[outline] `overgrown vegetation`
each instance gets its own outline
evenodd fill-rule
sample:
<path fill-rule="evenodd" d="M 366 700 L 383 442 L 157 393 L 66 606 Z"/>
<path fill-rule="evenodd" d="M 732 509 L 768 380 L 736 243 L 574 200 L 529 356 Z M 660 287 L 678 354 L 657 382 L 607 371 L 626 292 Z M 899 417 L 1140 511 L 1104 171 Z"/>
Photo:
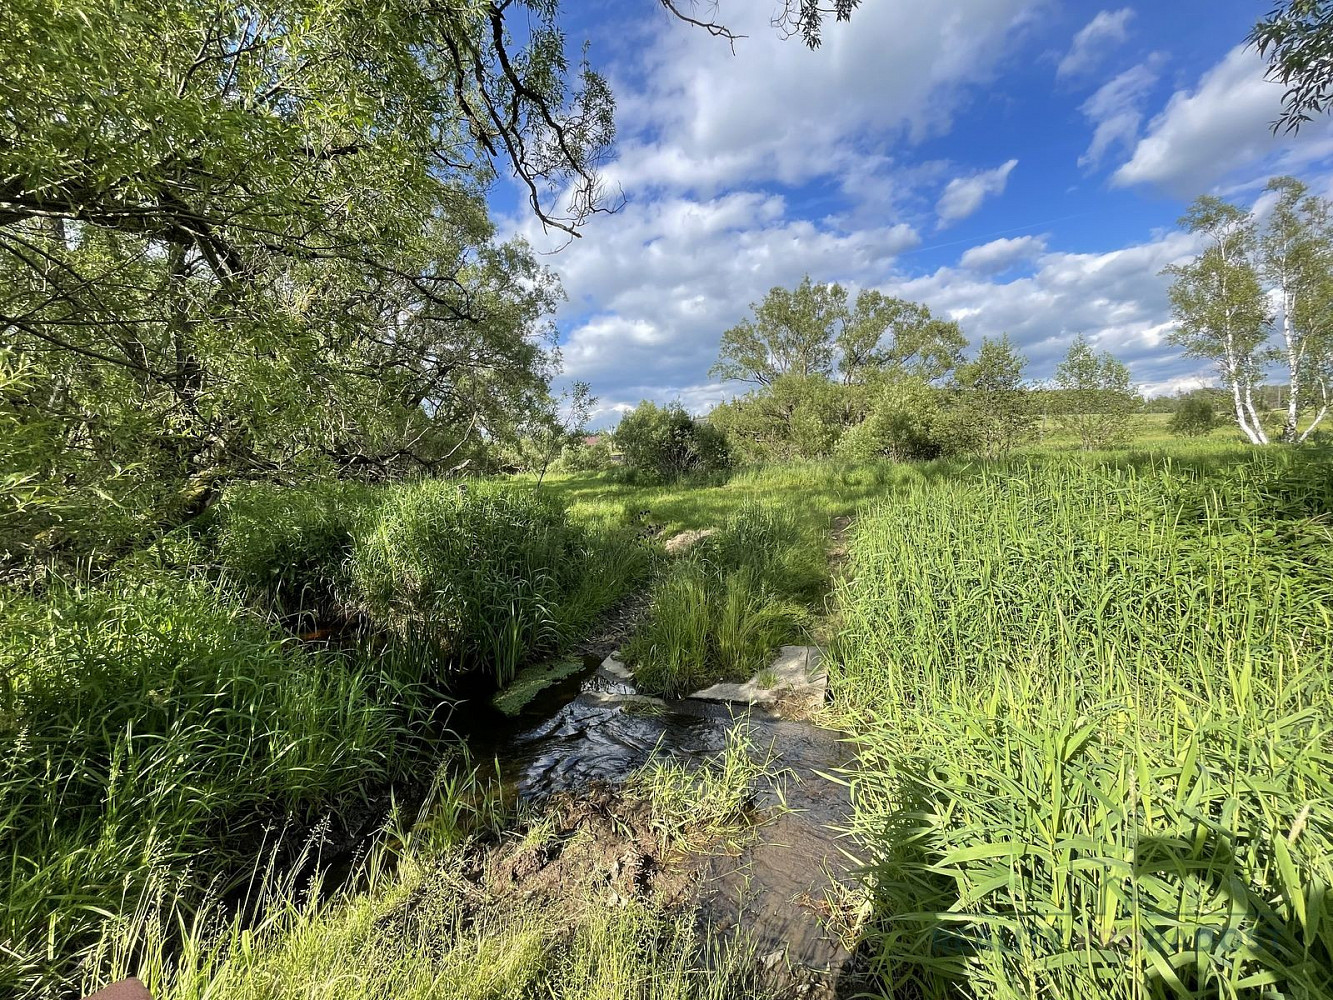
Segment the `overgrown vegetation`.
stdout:
<path fill-rule="evenodd" d="M 653 589 L 647 618 L 624 649 L 640 690 L 665 697 L 682 697 L 721 680 L 745 681 L 761 669 L 778 646 L 794 640 L 811 615 L 798 601 L 822 583 L 822 572 L 811 574 L 799 562 L 808 552 L 800 525 L 789 512 L 753 501 L 744 503 L 730 515 L 718 533 L 701 540 L 687 556 L 666 567 Z"/>
<path fill-rule="evenodd" d="M 107 916 L 134 909 L 148 892 L 163 894 L 166 920 L 184 919 L 209 896 L 225 890 L 285 824 L 304 830 L 322 816 L 343 823 L 390 783 L 406 780 L 425 747 L 436 701 L 401 661 L 305 651 L 276 637 L 266 620 L 203 583 L 174 576 L 91 587 L 60 586 L 40 600 L 9 595 L 0 602 L 0 849 L 8 873 L 0 898 L 0 938 L 6 942 L 0 989 L 15 997 L 54 987 L 78 966 Z"/>
<path fill-rule="evenodd" d="M 1054 462 L 911 486 L 871 510 L 858 527 L 848 578 L 839 593 L 838 696 L 858 739 L 862 764 L 852 776 L 877 913 L 866 933 L 886 991 L 931 996 L 1247 995 L 1270 986 L 1288 995 L 1323 995 L 1333 969 L 1327 936 L 1330 835 L 1321 804 L 1329 798 L 1329 699 L 1333 489 L 1326 460 L 1265 455 L 1240 462 L 1187 464 L 1160 460 L 1121 468 Z"/>

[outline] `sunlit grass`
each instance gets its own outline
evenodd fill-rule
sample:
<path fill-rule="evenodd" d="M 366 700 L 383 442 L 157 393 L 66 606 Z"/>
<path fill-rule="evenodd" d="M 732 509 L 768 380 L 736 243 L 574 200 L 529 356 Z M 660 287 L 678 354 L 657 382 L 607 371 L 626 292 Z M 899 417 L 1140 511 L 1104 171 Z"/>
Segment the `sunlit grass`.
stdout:
<path fill-rule="evenodd" d="M 1095 460 L 990 470 L 967 481 L 919 484 L 870 509 L 858 526 L 840 599 L 834 675 L 840 706 L 858 741 L 862 763 L 851 779 L 878 912 L 867 937 L 886 990 L 925 996 L 1253 995 L 1266 986 L 1309 997 L 1328 989 L 1333 961 L 1326 887 L 1333 878 L 1333 842 L 1325 811 L 1333 797 L 1333 717 L 1329 674 L 1333 667 L 1333 476 L 1319 455 L 1269 451 L 1206 470 L 1170 463 L 1101 469 Z"/>

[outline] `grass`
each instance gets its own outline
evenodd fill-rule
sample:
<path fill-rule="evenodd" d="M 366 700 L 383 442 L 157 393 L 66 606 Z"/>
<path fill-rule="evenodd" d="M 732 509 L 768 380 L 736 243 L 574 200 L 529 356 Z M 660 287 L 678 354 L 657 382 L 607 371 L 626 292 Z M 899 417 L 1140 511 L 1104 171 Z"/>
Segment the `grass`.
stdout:
<path fill-rule="evenodd" d="M 377 489 L 330 484 L 294 490 L 247 488 L 231 493 L 202 536 L 170 536 L 97 582 L 50 583 L 41 595 L 0 590 L 0 854 L 8 873 L 0 889 L 0 991 L 17 996 L 67 994 L 87 964 L 101 928 L 152 901 L 160 920 L 177 929 L 263 864 L 292 865 L 292 841 L 321 824 L 334 833 L 360 822 L 386 792 L 419 786 L 421 767 L 446 748 L 440 686 L 469 668 L 503 681 L 529 660 L 560 650 L 646 569 L 647 552 L 615 525 L 570 520 L 555 500 L 501 484 L 425 483 Z M 332 621 L 355 624 L 336 648 L 306 646 L 290 633 Z"/>
<path fill-rule="evenodd" d="M 625 652 L 640 690 L 665 697 L 679 697 L 721 681 L 745 681 L 760 670 L 778 647 L 796 637 L 811 614 L 793 598 L 809 595 L 821 586 L 824 574 L 811 572 L 810 545 L 799 523 L 790 513 L 747 499 L 725 518 L 721 531 L 699 542 L 687 557 L 667 565 L 652 590 L 652 601 L 645 621 L 626 645 Z"/>
<path fill-rule="evenodd" d="M 628 788 L 651 803 L 652 821 L 664 841 L 680 844 L 738 839 L 753 824 L 757 796 L 765 790 L 776 792 L 780 800 L 783 775 L 775 766 L 776 754 L 773 747 L 762 749 L 755 746 L 750 731 L 743 725 L 735 725 L 727 732 L 725 748 L 697 764 L 675 759 L 654 758 L 629 780 Z"/>
<path fill-rule="evenodd" d="M 276 638 L 265 620 L 202 582 L 170 578 L 57 590 L 41 600 L 9 596 L 0 607 L 0 848 L 8 874 L 0 890 L 0 991 L 19 996 L 61 983 L 79 966 L 105 917 L 133 909 L 149 891 L 160 891 L 183 919 L 252 864 L 275 827 L 309 828 L 320 816 L 337 820 L 364 808 L 371 793 L 408 778 L 424 743 L 418 727 L 428 719 L 434 703 L 410 678 L 389 672 L 389 663 L 307 652 Z"/>
<path fill-rule="evenodd" d="M 1333 969 L 1333 914 L 1323 890 L 1333 880 L 1332 696 L 1333 480 L 1327 459 L 1312 453 L 1259 451 L 1235 461 L 1197 463 L 1054 461 L 989 470 L 971 479 L 918 483 L 869 510 L 855 533 L 848 576 L 839 590 L 835 680 L 840 706 L 858 741 L 861 763 L 851 777 L 877 914 L 865 936 L 886 994 L 931 997 L 1324 995 Z"/>
<path fill-rule="evenodd" d="M 357 890 L 326 894 L 317 883 L 306 890 L 279 882 L 268 888 L 260 922 L 198 920 L 186 927 L 184 948 L 174 941 L 170 929 L 149 906 L 109 927 L 95 956 L 93 985 L 133 973 L 142 977 L 158 1000 L 199 1000 L 214 996 L 252 1000 L 298 1000 L 309 997 L 438 997 L 450 1000 L 495 1000 L 539 997 L 617 1000 L 706 1000 L 767 995 L 755 980 L 755 960 L 743 946 L 710 942 L 691 909 L 667 910 L 647 898 L 608 907 L 594 877 L 551 899 L 484 899 L 465 872 L 478 844 L 466 833 L 498 832 L 511 822 L 478 771 L 462 767 L 448 771 L 459 787 L 443 788 L 408 832 L 387 835 L 361 868 Z M 760 780 L 775 778 L 769 758 L 755 754 L 745 731 L 736 729 L 723 752 L 692 769 L 662 761 L 631 779 L 631 793 L 647 798 L 666 838 L 686 827 L 711 836 L 735 835 L 747 823 L 750 801 Z M 549 844 L 557 828 L 538 817 L 530 823 L 522 847 L 533 851 Z M 471 797 L 480 801 L 469 816 L 458 817 L 453 804 Z M 699 807 L 690 809 L 682 796 L 698 797 Z"/>

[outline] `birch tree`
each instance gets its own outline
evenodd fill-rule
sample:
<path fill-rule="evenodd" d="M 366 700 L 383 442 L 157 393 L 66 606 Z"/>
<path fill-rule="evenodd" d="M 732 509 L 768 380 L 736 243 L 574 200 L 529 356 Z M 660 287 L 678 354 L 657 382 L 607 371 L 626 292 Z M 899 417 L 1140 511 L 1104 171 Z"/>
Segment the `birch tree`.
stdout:
<path fill-rule="evenodd" d="M 1211 195 L 1198 198 L 1180 221 L 1182 227 L 1205 238 L 1205 250 L 1190 263 L 1168 267 L 1164 272 L 1174 278 L 1169 294 L 1176 325 L 1170 339 L 1190 356 L 1214 361 L 1221 381 L 1230 394 L 1237 425 L 1252 444 L 1268 444 L 1268 438 L 1254 402 L 1254 389 L 1269 358 L 1265 350 L 1270 319 L 1256 261 L 1257 240 L 1253 218 L 1241 209 Z"/>
<path fill-rule="evenodd" d="M 1266 189 L 1279 195 L 1259 244 L 1263 277 L 1270 283 L 1279 305 L 1278 324 L 1282 342 L 1281 350 L 1289 371 L 1289 393 L 1281 440 L 1291 443 L 1303 442 L 1325 417 L 1329 407 L 1330 354 L 1333 350 L 1333 229 L 1330 225 L 1330 205 L 1325 199 L 1310 195 L 1305 185 L 1290 176 L 1272 180 Z M 1316 409 L 1313 417 L 1303 431 L 1300 426 L 1301 414 L 1309 405 Z"/>

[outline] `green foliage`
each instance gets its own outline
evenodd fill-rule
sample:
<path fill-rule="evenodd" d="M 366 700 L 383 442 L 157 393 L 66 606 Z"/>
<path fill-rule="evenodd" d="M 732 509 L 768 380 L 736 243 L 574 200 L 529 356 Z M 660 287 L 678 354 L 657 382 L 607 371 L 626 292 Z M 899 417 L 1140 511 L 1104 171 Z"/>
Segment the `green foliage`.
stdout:
<path fill-rule="evenodd" d="M 488 666 L 506 683 L 524 659 L 532 654 L 557 649 L 561 641 L 558 605 L 584 571 L 585 536 L 549 497 L 537 491 L 491 482 L 426 481 L 387 489 L 372 520 L 360 529 L 354 541 L 349 571 L 360 610 L 372 624 L 412 644 L 427 643 L 460 667 Z"/>
<path fill-rule="evenodd" d="M 983 472 L 975 478 L 913 485 L 871 510 L 859 525 L 839 598 L 836 692 L 859 732 L 861 764 L 852 774 L 860 834 L 871 856 L 875 911 L 865 936 L 888 992 L 925 996 L 1248 996 L 1261 986 L 1301 997 L 1324 994 L 1333 964 L 1327 937 L 1331 836 L 1318 811 L 1330 795 L 1333 541 L 1327 527 L 1333 496 L 1327 460 L 1273 461 L 1268 457 L 1212 471 L 1159 461 L 1129 472 L 1071 462 Z"/>
<path fill-rule="evenodd" d="M 1064 428 L 1076 434 L 1086 451 L 1103 449 L 1126 441 L 1131 417 L 1139 405 L 1139 399 L 1132 389 L 1129 368 L 1108 352 L 1095 353 L 1083 337 L 1079 336 L 1072 343 L 1066 356 L 1056 369 L 1055 384 L 1060 392 L 1057 420 Z"/>
<path fill-rule="evenodd" d="M 206 509 L 228 482 L 281 472 L 374 478 L 439 470 L 475 457 L 483 440 L 506 435 L 547 391 L 555 360 L 549 314 L 559 287 L 522 241 L 501 242 L 488 217 L 484 192 L 497 166 L 533 183 L 533 205 L 542 217 L 572 230 L 595 207 L 593 166 L 613 134 L 610 94 L 595 73 L 571 71 L 553 5 L 533 0 L 499 6 L 463 5 L 440 11 L 392 0 L 369 16 L 358 3 L 276 0 L 259 11 L 241 5 L 139 0 L 117 3 L 16 1 L 5 6 L 0 61 L 9 69 L 0 84 L 0 273 L 6 342 L 33 376 L 7 385 L 8 401 L 31 429 L 44 420 L 41 461 L 1 471 L 26 483 L 45 473 L 49 498 L 5 547 L 24 556 L 119 552 Z M 546 184 L 571 185 L 573 215 L 557 220 L 539 204 Z M 521 20 L 520 43 L 505 29 L 509 19 Z"/>
<path fill-rule="evenodd" d="M 1211 395 L 1207 393 L 1192 393 L 1179 401 L 1169 423 L 1170 433 L 1185 437 L 1200 437 L 1206 435 L 1219 425 L 1218 417 Z"/>
<path fill-rule="evenodd" d="M 942 415 L 937 391 L 920 378 L 903 376 L 883 380 L 871 388 L 864 419 L 846 432 L 837 449 L 839 457 L 855 462 L 868 462 L 884 459 L 895 461 L 928 460 L 939 456 L 944 448 L 940 438 Z"/>
<path fill-rule="evenodd" d="M 623 468 L 631 475 L 651 481 L 669 481 L 689 474 L 717 472 L 728 467 L 730 461 L 723 434 L 708 423 L 694 418 L 678 403 L 664 407 L 645 401 L 623 417 L 614 434 L 615 445 L 623 455 Z"/>
<path fill-rule="evenodd" d="M 41 600 L 7 595 L 0 599 L 0 851 L 8 873 L 0 900 L 0 936 L 7 944 L 0 966 L 0 990 L 14 996 L 60 986 L 93 944 L 105 916 L 132 911 L 145 894 L 159 893 L 168 919 L 183 918 L 251 864 L 268 824 L 285 820 L 304 827 L 321 815 L 350 816 L 383 786 L 405 777 L 425 745 L 418 726 L 434 704 L 410 682 L 386 672 L 389 663 L 307 653 L 274 638 L 266 622 L 199 582 L 164 577 L 85 590 L 58 589 Z"/>
<path fill-rule="evenodd" d="M 241 484 L 228 489 L 211 516 L 216 555 L 226 574 L 282 615 L 310 615 L 317 619 L 342 616 L 354 601 L 347 569 L 358 527 L 372 517 L 378 496 L 375 487 L 345 482 L 314 483 L 300 488 Z"/>
<path fill-rule="evenodd" d="M 1032 421 L 1030 399 L 1021 382 L 1026 361 L 1006 336 L 998 340 L 984 338 L 976 358 L 959 366 L 952 381 L 954 391 L 942 435 L 949 451 L 975 451 L 988 458 L 1003 458 L 1031 433 Z"/>
<path fill-rule="evenodd" d="M 746 681 L 763 667 L 776 648 L 794 639 L 809 615 L 794 599 L 808 598 L 823 580 L 822 570 L 801 562 L 807 553 L 802 530 L 790 513 L 756 501 L 745 501 L 729 515 L 722 531 L 701 543 L 692 555 L 671 565 L 653 588 L 649 613 L 626 647 L 626 657 L 633 667 L 636 685 L 643 691 L 665 697 L 682 697 L 719 681 Z"/>
<path fill-rule="evenodd" d="M 720 405 L 709 414 L 709 423 L 725 434 L 730 452 L 743 462 L 771 462 L 826 458 L 832 454 L 849 422 L 856 418 L 864 393 L 862 387 L 837 384 L 822 376 L 812 377 L 788 375 L 778 377 L 766 388 Z"/>

